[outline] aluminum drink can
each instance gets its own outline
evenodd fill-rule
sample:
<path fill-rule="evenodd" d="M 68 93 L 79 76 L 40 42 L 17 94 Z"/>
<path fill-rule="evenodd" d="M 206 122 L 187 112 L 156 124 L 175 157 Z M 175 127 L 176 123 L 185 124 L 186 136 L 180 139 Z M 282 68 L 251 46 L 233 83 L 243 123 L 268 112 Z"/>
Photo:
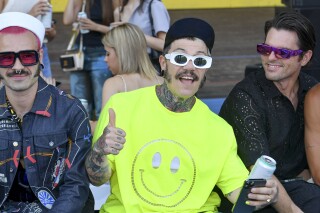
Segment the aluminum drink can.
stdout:
<path fill-rule="evenodd" d="M 88 115 L 89 113 L 89 108 L 88 101 L 85 99 L 79 99 L 84 107 L 87 113 Z"/>
<path fill-rule="evenodd" d="M 270 179 L 272 176 L 276 168 L 276 161 L 272 158 L 268 156 L 264 155 L 263 155 L 259 158 L 258 158 L 256 162 L 249 175 L 249 179 Z"/>
<path fill-rule="evenodd" d="M 78 18 L 87 18 L 87 14 L 84 12 L 79 12 L 78 14 Z M 80 23 L 80 32 L 83 34 L 89 33 L 89 30 L 85 29 L 81 29 L 81 21 Z"/>
<path fill-rule="evenodd" d="M 45 28 L 51 28 L 52 26 L 52 8 L 50 4 L 50 8 L 49 11 L 48 11 L 43 15 L 41 17 L 41 21 L 43 24 Z"/>

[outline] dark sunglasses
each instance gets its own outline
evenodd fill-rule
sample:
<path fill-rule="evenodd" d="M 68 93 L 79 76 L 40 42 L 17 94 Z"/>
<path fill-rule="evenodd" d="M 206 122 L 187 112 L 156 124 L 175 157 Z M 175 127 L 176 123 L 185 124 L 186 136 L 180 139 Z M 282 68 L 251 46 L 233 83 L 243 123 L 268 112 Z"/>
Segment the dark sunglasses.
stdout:
<path fill-rule="evenodd" d="M 261 44 L 257 44 L 257 51 L 259 54 L 269 56 L 273 51 L 275 55 L 278 59 L 288 59 L 293 56 L 301 55 L 304 52 L 301 50 L 292 50 L 281 48 L 276 48 L 263 43 Z"/>
<path fill-rule="evenodd" d="M 16 52 L 0 52 L 0 67 L 3 68 L 12 68 L 14 65 L 17 57 L 20 61 L 23 66 L 31 66 L 36 65 L 39 61 L 39 55 L 37 51 L 33 50 L 22 50 L 24 51 Z"/>
<path fill-rule="evenodd" d="M 193 56 L 183 53 L 177 52 L 173 52 L 169 54 L 165 54 L 165 57 L 168 61 L 169 59 L 171 63 L 180 66 L 185 66 L 191 59 L 194 66 L 194 67 L 202 69 L 209 68 L 211 67 L 212 62 L 212 58 L 208 56 L 202 55 Z"/>

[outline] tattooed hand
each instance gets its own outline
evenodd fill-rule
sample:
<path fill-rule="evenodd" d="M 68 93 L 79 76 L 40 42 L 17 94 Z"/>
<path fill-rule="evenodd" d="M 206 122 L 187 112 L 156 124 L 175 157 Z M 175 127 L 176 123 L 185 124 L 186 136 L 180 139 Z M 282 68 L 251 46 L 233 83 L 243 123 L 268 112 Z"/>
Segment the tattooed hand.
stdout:
<path fill-rule="evenodd" d="M 104 156 L 110 154 L 117 155 L 121 151 L 126 140 L 125 139 L 126 134 L 124 130 L 116 127 L 115 120 L 116 117 L 113 109 L 109 109 L 109 122 L 105 129 L 104 129 L 103 133 L 98 140 L 94 145 L 92 151 L 87 155 L 85 166 L 91 183 L 96 186 L 100 186 L 109 180 L 112 172 L 108 163 L 108 159 Z"/>
<path fill-rule="evenodd" d="M 96 153 L 105 155 L 112 154 L 116 155 L 121 151 L 126 140 L 125 139 L 126 134 L 124 130 L 121 129 L 116 127 L 115 123 L 116 117 L 114 110 L 111 107 L 109 110 L 109 122 L 105 129 L 104 129 L 103 133 L 95 144 L 93 148 L 93 149 Z"/>

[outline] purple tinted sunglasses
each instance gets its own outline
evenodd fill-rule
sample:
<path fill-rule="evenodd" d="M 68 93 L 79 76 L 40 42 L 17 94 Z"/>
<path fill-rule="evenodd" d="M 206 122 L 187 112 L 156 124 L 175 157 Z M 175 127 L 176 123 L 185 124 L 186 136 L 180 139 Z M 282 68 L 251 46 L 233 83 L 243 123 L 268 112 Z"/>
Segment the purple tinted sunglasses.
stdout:
<path fill-rule="evenodd" d="M 304 52 L 301 50 L 292 50 L 281 48 L 276 48 L 263 43 L 261 44 L 257 44 L 257 52 L 262 55 L 266 55 L 267 56 L 271 54 L 271 52 L 274 52 L 275 56 L 279 59 L 288 59 L 293 56 L 301 55 Z"/>

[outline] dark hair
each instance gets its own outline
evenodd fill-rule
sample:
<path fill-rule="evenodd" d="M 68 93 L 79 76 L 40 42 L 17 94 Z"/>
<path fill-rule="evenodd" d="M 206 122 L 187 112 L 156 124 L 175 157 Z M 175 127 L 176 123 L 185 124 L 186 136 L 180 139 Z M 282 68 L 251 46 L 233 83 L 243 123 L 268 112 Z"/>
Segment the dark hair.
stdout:
<path fill-rule="evenodd" d="M 314 28 L 312 24 L 306 17 L 299 13 L 294 11 L 286 11 L 280 13 L 276 16 L 272 20 L 266 21 L 264 29 L 265 33 L 265 37 L 267 37 L 267 35 L 270 29 L 273 28 L 278 29 L 276 30 L 282 29 L 294 32 L 296 32 L 299 41 L 298 42 L 299 49 L 303 50 L 304 52 L 310 50 L 314 51 L 316 43 L 315 32 Z"/>
<path fill-rule="evenodd" d="M 170 48 L 171 50 L 171 44 L 173 43 L 169 43 L 168 46 L 165 46 L 162 53 L 163 56 L 168 53 L 169 53 Z M 189 40 L 194 41 L 198 38 L 195 37 L 183 37 L 179 39 L 185 39 Z M 210 51 L 208 48 L 208 53 L 210 56 Z"/>
<path fill-rule="evenodd" d="M 113 5 L 113 1 L 111 0 L 101 0 L 102 14 L 102 22 L 103 24 L 109 26 L 113 21 L 114 23 L 113 9 L 114 11 Z M 90 18 L 90 9 L 94 3 L 94 0 L 90 0 L 92 1 L 89 1 L 89 5 L 87 2 L 86 7 L 86 12 L 89 16 Z"/>
<path fill-rule="evenodd" d="M 120 13 L 123 12 L 124 7 L 126 6 L 129 0 L 123 0 L 122 3 L 120 10 Z M 138 7 L 138 10 L 141 10 L 143 13 L 142 8 L 142 6 L 145 0 L 140 0 L 140 3 Z"/>

